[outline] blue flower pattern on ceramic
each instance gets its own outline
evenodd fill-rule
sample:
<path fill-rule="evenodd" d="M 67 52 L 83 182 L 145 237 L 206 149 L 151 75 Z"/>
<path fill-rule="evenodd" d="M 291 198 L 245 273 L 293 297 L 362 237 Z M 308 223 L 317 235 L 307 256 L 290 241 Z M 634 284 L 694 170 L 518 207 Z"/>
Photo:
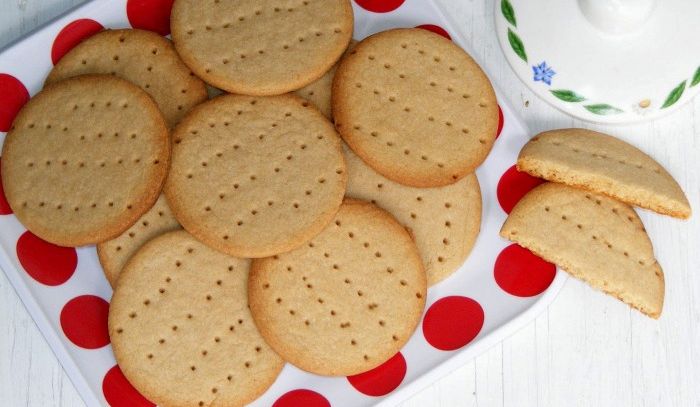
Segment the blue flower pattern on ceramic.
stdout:
<path fill-rule="evenodd" d="M 547 84 L 547 85 L 551 85 L 552 78 L 556 73 L 550 66 L 549 68 L 544 60 L 542 63 L 538 65 L 532 66 L 534 76 L 533 79 L 535 81 L 541 81 Z"/>

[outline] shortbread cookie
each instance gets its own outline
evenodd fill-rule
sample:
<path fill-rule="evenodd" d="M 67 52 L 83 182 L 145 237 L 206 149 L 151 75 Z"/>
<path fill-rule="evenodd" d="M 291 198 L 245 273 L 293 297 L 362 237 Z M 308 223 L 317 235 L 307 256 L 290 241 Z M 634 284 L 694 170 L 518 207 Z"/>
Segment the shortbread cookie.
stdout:
<path fill-rule="evenodd" d="M 426 278 L 418 251 L 409 234 L 390 214 L 367 202 L 348 199 L 342 206 L 335 219 L 322 233 L 299 249 L 270 258 L 253 260 L 249 283 L 249 301 L 254 320 L 268 344 L 287 361 L 306 371 L 323 375 L 352 375 L 372 369 L 395 355 L 411 336 L 420 319 L 425 304 Z"/>
<path fill-rule="evenodd" d="M 134 29 L 105 30 L 83 41 L 63 57 L 50 73 L 46 82 L 51 83 L 71 77 L 86 74 L 112 74 L 127 80 L 141 87 L 156 101 L 170 127 L 174 126 L 192 107 L 206 100 L 207 94 L 204 83 L 191 72 L 178 56 L 171 42 L 158 34 L 149 31 Z"/>
<path fill-rule="evenodd" d="M 342 54 L 351 39 L 353 27 L 353 11 L 349 0 L 305 0 L 260 2 L 256 0 L 222 1 L 176 0 L 172 8 L 171 21 L 172 36 L 177 50 L 187 65 L 200 77 L 210 84 L 232 93 L 254 95 L 274 95 L 296 90 L 316 80 L 332 67 Z"/>
<path fill-rule="evenodd" d="M 2 154 L 2 183 L 9 203 L 19 220 L 32 232 L 43 239 L 62 246 L 78 246 L 97 243 L 114 238 L 128 228 L 153 205 L 159 194 L 168 170 L 170 149 L 167 126 L 157 106 L 145 92 L 127 81 L 107 75 L 88 75 L 65 80 L 48 86 L 28 102 L 18 114 L 4 144 Z"/>
<path fill-rule="evenodd" d="M 164 196 L 162 194 L 151 209 L 147 212 L 132 226 L 114 239 L 98 244 L 96 248 L 99 260 L 108 281 L 113 288 L 116 284 L 117 278 L 126 263 L 143 244 L 157 236 L 180 228 L 170 209 Z"/>
<path fill-rule="evenodd" d="M 332 107 L 337 129 L 353 151 L 380 174 L 401 184 L 419 187 L 430 187 L 451 184 L 471 173 L 483 162 L 491 149 L 496 136 L 498 121 L 498 107 L 494 91 L 487 77 L 472 58 L 456 45 L 442 36 L 423 29 L 397 29 L 376 34 L 360 42 L 338 67 L 333 84 Z"/>
<path fill-rule="evenodd" d="M 329 119 L 332 120 L 331 94 L 332 90 L 332 82 L 338 65 L 336 64 L 320 78 L 308 85 L 295 91 L 297 95 L 306 99 L 312 103 L 317 108 Z M 352 39 L 344 55 L 347 55 L 354 47 L 358 42 Z"/>
<path fill-rule="evenodd" d="M 346 181 L 346 175 L 340 140 L 332 125 L 308 102 L 295 96 L 255 97 L 222 95 L 198 107 L 179 124 L 174 132 L 173 160 L 165 191 L 174 214 L 183 227 L 199 239 L 220 251 L 241 257 L 264 257 L 291 250 L 312 238 L 330 222 L 342 202 Z"/>
<path fill-rule="evenodd" d="M 521 245 L 546 260 L 557 264 L 572 275 L 617 298 L 653 318 L 658 318 L 662 311 L 664 296 L 664 278 L 662 270 L 654 256 L 652 244 L 639 217 L 631 207 L 608 197 L 561 184 L 548 183 L 531 190 L 514 208 L 500 231 L 502 236 Z"/>
<path fill-rule="evenodd" d="M 463 263 L 473 247 L 480 230 L 482 202 L 478 179 L 474 174 L 470 174 L 453 184 L 448 186 L 431 188 L 415 188 L 396 183 L 382 176 L 368 166 L 345 146 L 344 150 L 348 174 L 347 196 L 370 201 L 388 211 L 411 232 L 422 258 L 429 286 L 438 283 L 456 271 Z"/>
<path fill-rule="evenodd" d="M 688 218 L 691 214 L 691 207 L 684 193 L 678 184 L 668 172 L 652 158 L 630 144 L 606 134 L 584 129 L 560 129 L 540 133 L 524 146 L 519 156 L 517 164 L 519 170 L 541 178 L 582 188 L 607 195 L 630 204 L 679 218 Z"/>
<path fill-rule="evenodd" d="M 270 349 L 256 329 L 248 308 L 247 287 L 249 260 L 234 258 L 215 251 L 202 244 L 183 230 L 162 235 L 146 243 L 126 265 L 118 281 L 109 309 L 109 334 L 117 362 L 129 382 L 149 400 L 162 406 L 220 406 L 243 405 L 257 398 L 274 382 L 284 364 L 281 358 Z"/>

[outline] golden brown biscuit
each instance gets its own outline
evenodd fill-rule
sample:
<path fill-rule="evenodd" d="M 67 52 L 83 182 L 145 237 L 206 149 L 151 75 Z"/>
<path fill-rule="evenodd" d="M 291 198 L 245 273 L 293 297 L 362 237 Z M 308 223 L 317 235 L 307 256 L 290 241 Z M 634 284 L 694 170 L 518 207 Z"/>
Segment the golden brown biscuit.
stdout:
<path fill-rule="evenodd" d="M 317 80 L 302 88 L 293 92 L 297 95 L 304 98 L 309 101 L 330 120 L 332 120 L 332 114 L 331 97 L 333 77 L 337 68 L 337 64 L 333 66 L 333 67 Z M 354 47 L 358 42 L 352 39 L 344 55 L 347 55 Z"/>
<path fill-rule="evenodd" d="M 217 406 L 244 405 L 261 395 L 274 381 L 283 367 L 283 360 L 268 347 L 254 325 L 247 305 L 247 283 L 250 260 L 234 258 L 215 251 L 202 244 L 183 230 L 162 235 L 146 243 L 127 263 L 118 281 L 109 309 L 109 334 L 117 362 L 127 379 L 148 399 L 163 406 Z"/>
<path fill-rule="evenodd" d="M 653 318 L 658 318 L 662 311 L 664 296 L 664 276 L 661 268 L 654 256 L 652 244 L 636 212 L 628 205 L 602 195 L 589 192 L 561 184 L 547 183 L 532 190 L 514 207 L 501 230 L 501 236 L 519 244 L 548 261 L 555 263 L 570 274 L 615 297 Z"/>
<path fill-rule="evenodd" d="M 135 29 L 103 30 L 83 41 L 69 52 L 57 63 L 49 74 L 46 83 L 51 83 L 71 77 L 86 74 L 112 74 L 136 84 L 153 97 L 171 128 L 193 107 L 207 99 L 207 93 L 203 82 L 193 74 L 180 59 L 169 40 L 153 32 Z"/>
<path fill-rule="evenodd" d="M 320 232 L 336 213 L 342 201 L 346 182 L 345 166 L 341 149 L 341 140 L 330 123 L 306 101 L 292 95 L 257 97 L 223 95 L 199 106 L 178 125 L 174 132 L 173 160 L 165 191 L 171 209 L 182 226 L 197 238 L 220 251 L 240 257 L 265 257 L 296 248 Z"/>
<path fill-rule="evenodd" d="M 450 184 L 473 172 L 485 159 L 491 149 L 496 136 L 498 121 L 498 107 L 494 91 L 487 77 L 473 59 L 454 43 L 439 35 L 423 29 L 396 29 L 376 34 L 365 39 L 341 62 L 334 79 L 332 101 L 334 121 L 339 132 L 355 153 L 380 174 L 401 184 L 418 187 L 432 187 Z"/>
<path fill-rule="evenodd" d="M 261 2 L 256 0 L 222 1 L 176 0 L 172 8 L 171 21 L 172 37 L 178 51 L 185 62 L 195 73 L 209 84 L 232 93 L 254 95 L 274 95 L 296 90 L 316 80 L 332 67 L 342 54 L 351 39 L 353 27 L 353 11 L 349 0 L 318 0 Z"/>
<path fill-rule="evenodd" d="M 607 195 L 630 204 L 679 218 L 688 218 L 691 214 L 691 206 L 679 185 L 667 171 L 652 158 L 635 147 L 621 140 L 605 134 L 585 129 L 560 129 L 540 133 L 524 146 L 519 156 L 517 164 L 519 170 L 541 178 L 582 188 Z"/>
<path fill-rule="evenodd" d="M 408 340 L 419 321 L 425 304 L 426 278 L 418 251 L 409 234 L 391 215 L 372 204 L 350 199 L 344 203 L 334 220 L 324 231 L 303 247 L 271 258 L 255 259 L 252 264 L 249 285 L 249 298 L 252 315 L 261 333 L 269 345 L 286 360 L 300 368 L 320 375 L 352 375 L 372 369 L 394 356 Z"/>
<path fill-rule="evenodd" d="M 113 288 L 124 265 L 143 244 L 161 234 L 181 228 L 179 224 L 173 215 L 164 196 L 161 195 L 151 209 L 147 212 L 133 225 L 116 238 L 97 244 L 96 248 L 99 260 L 108 281 Z"/>
<path fill-rule="evenodd" d="M 418 188 L 406 186 L 387 179 L 373 170 L 345 146 L 344 150 L 348 175 L 347 196 L 365 200 L 376 204 L 389 212 L 411 232 L 423 260 L 429 285 L 433 285 L 443 280 L 456 271 L 464 262 L 471 250 L 480 231 L 482 202 L 479 183 L 476 175 L 471 174 L 448 186 L 431 188 Z"/>
<path fill-rule="evenodd" d="M 167 126 L 156 104 L 144 91 L 127 81 L 107 75 L 86 75 L 65 80 L 48 86 L 28 102 L 19 113 L 4 143 L 2 155 L 2 183 L 9 203 L 19 220 L 33 233 L 45 240 L 62 246 L 80 246 L 109 240 L 125 231 L 152 206 L 158 197 L 169 167 L 170 147 Z"/>

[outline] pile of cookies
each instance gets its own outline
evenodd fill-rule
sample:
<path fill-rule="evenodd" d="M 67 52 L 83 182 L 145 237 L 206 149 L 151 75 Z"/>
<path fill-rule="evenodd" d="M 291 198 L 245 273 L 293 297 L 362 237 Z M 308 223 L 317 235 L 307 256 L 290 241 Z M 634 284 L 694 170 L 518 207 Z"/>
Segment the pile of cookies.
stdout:
<path fill-rule="evenodd" d="M 492 86 L 477 64 L 451 41 L 423 29 L 396 29 L 351 44 L 353 17 L 349 0 L 304 1 L 288 8 L 251 0 L 234 2 L 175 0 L 171 20 L 172 41 L 141 30 L 105 30 L 80 43 L 56 64 L 44 87 L 19 113 L 3 145 L 2 180 L 7 199 L 19 220 L 37 236 L 61 246 L 97 245 L 98 256 L 114 292 L 109 312 L 109 331 L 116 359 L 128 380 L 147 398 L 161 405 L 241 405 L 255 399 L 275 381 L 285 362 L 320 375 L 353 375 L 372 369 L 395 355 L 413 334 L 425 306 L 427 287 L 447 277 L 463 263 L 479 234 L 482 198 L 474 171 L 486 158 L 496 137 L 498 108 Z M 208 101 L 207 84 L 224 92 Z"/>
<path fill-rule="evenodd" d="M 517 163 L 517 169 L 552 182 L 537 187 L 524 196 L 513 209 L 501 230 L 502 236 L 526 248 L 543 258 L 556 264 L 574 276 L 615 297 L 653 318 L 658 318 L 662 311 L 664 296 L 664 274 L 654 255 L 652 244 L 641 221 L 631 205 L 637 206 L 670 216 L 685 219 L 692 215 L 690 205 L 680 186 L 666 170 L 653 159 L 632 145 L 608 135 L 584 129 L 560 129 L 537 134 L 521 150 Z"/>

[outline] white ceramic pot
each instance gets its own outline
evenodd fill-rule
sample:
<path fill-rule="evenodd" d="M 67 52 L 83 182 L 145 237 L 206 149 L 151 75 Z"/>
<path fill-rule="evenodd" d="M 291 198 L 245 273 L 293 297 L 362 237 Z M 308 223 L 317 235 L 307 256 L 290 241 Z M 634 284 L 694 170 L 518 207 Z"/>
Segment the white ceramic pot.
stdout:
<path fill-rule="evenodd" d="M 700 0 L 666 0 L 659 2 L 652 0 L 497 0 L 496 5 L 496 29 L 502 48 L 509 63 L 521 80 L 539 96 L 556 107 L 583 120 L 605 123 L 630 123 L 653 119 L 676 109 L 700 91 Z"/>

